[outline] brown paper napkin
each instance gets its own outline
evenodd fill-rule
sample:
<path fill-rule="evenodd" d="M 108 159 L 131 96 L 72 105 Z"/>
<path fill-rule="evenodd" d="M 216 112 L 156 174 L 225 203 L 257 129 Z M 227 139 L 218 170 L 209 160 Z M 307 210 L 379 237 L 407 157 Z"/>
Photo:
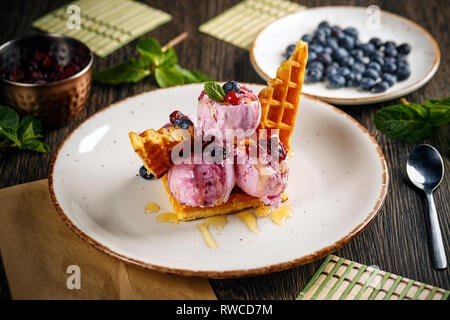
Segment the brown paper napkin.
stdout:
<path fill-rule="evenodd" d="M 207 279 L 170 275 L 149 270 L 125 263 L 98 251 L 82 240 L 64 224 L 58 215 L 50 199 L 47 180 L 41 180 L 0 190 L 0 250 L 10 289 L 13 299 L 217 299 Z M 71 264 L 80 267 L 80 289 L 68 289 L 67 282 L 72 273 L 65 273 Z"/>

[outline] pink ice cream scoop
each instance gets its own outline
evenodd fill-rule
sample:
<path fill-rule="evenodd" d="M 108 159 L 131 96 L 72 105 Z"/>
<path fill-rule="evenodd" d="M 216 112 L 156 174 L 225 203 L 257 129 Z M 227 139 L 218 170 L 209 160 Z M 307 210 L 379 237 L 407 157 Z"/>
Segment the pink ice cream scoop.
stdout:
<path fill-rule="evenodd" d="M 259 123 L 261 115 L 261 106 L 258 97 L 249 89 L 244 86 L 240 86 L 240 92 L 235 95 L 235 105 L 225 101 L 219 102 L 212 100 L 203 90 L 199 97 L 198 102 L 196 132 L 197 135 L 212 136 L 219 138 L 219 140 L 232 139 L 235 134 L 235 129 L 241 129 L 243 133 L 243 137 L 247 137 L 253 134 Z"/>
<path fill-rule="evenodd" d="M 289 171 L 289 164 L 286 156 L 279 158 L 266 152 L 264 148 L 257 148 L 261 151 L 258 157 L 250 157 L 246 151 L 241 149 L 236 151 L 237 153 L 235 169 L 236 169 L 237 184 L 243 191 L 250 195 L 258 198 L 267 205 L 272 205 L 275 207 L 280 207 L 282 194 L 287 186 Z"/>
<path fill-rule="evenodd" d="M 235 170 L 233 164 L 219 163 L 214 162 L 210 163 L 203 162 L 198 164 L 194 163 L 194 158 L 192 155 L 190 164 L 183 163 L 179 164 L 175 164 L 169 169 L 167 177 L 170 190 L 179 203 L 189 206 L 198 207 L 207 207 L 216 206 L 228 201 L 229 196 L 236 183 Z"/>

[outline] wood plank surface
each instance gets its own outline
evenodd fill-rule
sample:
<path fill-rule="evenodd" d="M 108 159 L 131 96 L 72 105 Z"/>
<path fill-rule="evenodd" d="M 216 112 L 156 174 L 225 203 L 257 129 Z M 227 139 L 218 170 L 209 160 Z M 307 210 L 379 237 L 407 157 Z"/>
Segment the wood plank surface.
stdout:
<path fill-rule="evenodd" d="M 399 99 L 369 106 L 340 107 L 346 112 L 353 116 L 367 128 L 379 143 L 386 157 L 390 173 L 389 192 L 384 207 L 368 228 L 344 247 L 333 254 L 368 265 L 376 265 L 386 271 L 446 289 L 450 289 L 450 275 L 449 268 L 443 271 L 434 271 L 431 261 L 427 230 L 427 209 L 424 196 L 407 181 L 405 165 L 408 154 L 416 144 L 391 141 L 375 130 L 373 121 L 374 113 L 382 107 L 399 103 Z M 184 31 L 189 31 L 190 36 L 176 47 L 181 66 L 201 71 L 220 81 L 231 80 L 246 82 L 263 83 L 251 66 L 248 52 L 199 32 L 198 26 L 239 2 L 234 0 L 154 0 L 145 2 L 172 15 L 172 21 L 147 34 L 156 37 L 163 45 Z M 77 120 L 64 127 L 46 132 L 44 140 L 50 147 L 50 153 L 44 155 L 30 152 L 0 153 L 0 188 L 28 182 L 48 177 L 51 159 L 63 139 L 86 117 L 120 99 L 156 88 L 155 81 L 148 79 L 139 83 L 116 86 L 94 85 L 86 109 Z M 399 1 L 318 0 L 303 0 L 298 2 L 309 7 L 332 5 L 354 5 L 366 7 L 371 4 L 377 4 L 381 9 L 401 15 L 420 24 L 436 38 L 442 53 L 441 65 L 433 79 L 425 86 L 405 97 L 408 101 L 422 103 L 428 98 L 441 98 L 450 96 L 450 82 L 448 22 L 450 18 L 450 2 L 446 0 L 420 1 L 412 0 Z M 219 299 L 294 299 L 322 263 L 322 259 L 310 264 L 281 272 L 255 277 L 210 281 Z M 39 32 L 31 27 L 32 21 L 68 2 L 55 0 L 23 1 L 0 1 L 0 43 L 22 36 Z M 433 137 L 420 141 L 435 146 L 442 154 L 445 164 L 446 177 L 435 193 L 436 206 L 439 212 L 445 247 L 449 259 L 450 223 L 450 172 L 449 147 L 450 127 L 435 129 Z M 105 58 L 94 60 L 96 70 L 118 63 L 137 54 L 134 41 Z M 1 262 L 0 265 L 0 299 L 9 299 L 10 295 Z"/>

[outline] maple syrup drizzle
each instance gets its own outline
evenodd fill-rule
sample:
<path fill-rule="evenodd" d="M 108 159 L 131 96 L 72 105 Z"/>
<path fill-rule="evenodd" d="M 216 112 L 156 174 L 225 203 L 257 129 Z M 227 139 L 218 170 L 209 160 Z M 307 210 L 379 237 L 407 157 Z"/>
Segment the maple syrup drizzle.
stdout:
<path fill-rule="evenodd" d="M 258 217 L 266 217 L 270 215 L 272 211 L 272 208 L 269 206 L 262 205 L 262 206 L 256 208 L 256 213 Z"/>
<path fill-rule="evenodd" d="M 257 220 L 256 216 L 252 213 L 248 211 L 242 211 L 237 214 L 237 217 L 244 222 L 247 227 L 251 232 L 256 234 L 260 232 L 260 231 L 257 226 Z"/>
<path fill-rule="evenodd" d="M 145 211 L 149 213 L 155 213 L 159 211 L 160 209 L 160 208 L 157 204 L 152 202 L 148 202 L 145 207 Z"/>
<path fill-rule="evenodd" d="M 204 219 L 203 223 L 200 223 L 196 225 L 197 228 L 201 233 L 208 247 L 212 249 L 216 249 L 219 247 L 218 246 L 211 234 L 208 228 L 210 226 L 211 226 L 219 230 L 223 230 L 224 226 L 228 223 L 227 217 L 224 215 L 221 215 L 217 216 L 209 217 L 205 219 Z"/>
<path fill-rule="evenodd" d="M 171 212 L 165 212 L 167 213 L 163 213 L 159 215 L 158 214 L 157 220 L 160 222 L 169 222 L 173 224 L 178 224 L 178 222 L 179 222 L 175 213 Z"/>
<path fill-rule="evenodd" d="M 292 209 L 290 204 L 286 204 L 278 208 L 273 211 L 271 216 L 270 217 L 273 223 L 274 223 L 281 226 L 285 224 L 286 220 L 287 219 L 291 217 L 292 217 Z"/>

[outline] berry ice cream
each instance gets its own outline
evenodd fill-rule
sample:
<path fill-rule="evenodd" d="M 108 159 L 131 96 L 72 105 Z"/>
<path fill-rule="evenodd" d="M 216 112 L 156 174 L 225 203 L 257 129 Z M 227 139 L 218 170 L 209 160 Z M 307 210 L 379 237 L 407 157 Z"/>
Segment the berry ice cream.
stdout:
<path fill-rule="evenodd" d="M 248 88 L 241 86 L 234 81 L 230 81 L 224 85 L 224 90 L 225 96 L 222 101 L 218 102 L 210 97 L 203 90 L 198 99 L 197 120 L 196 126 L 197 134 L 204 137 L 213 136 L 225 140 L 230 140 L 236 134 L 233 130 L 241 130 L 243 137 L 247 137 L 251 135 L 257 127 L 259 123 L 261 115 L 261 106 L 257 96 Z"/>
<path fill-rule="evenodd" d="M 228 201 L 229 196 L 236 183 L 234 164 L 218 163 L 207 163 L 204 161 L 198 164 L 194 163 L 193 155 L 189 164 L 182 163 L 180 164 L 175 164 L 169 169 L 167 177 L 168 182 L 171 193 L 176 198 L 178 202 L 187 206 L 200 207 L 209 207 L 216 206 Z"/>
<path fill-rule="evenodd" d="M 240 148 L 237 150 L 236 165 L 235 164 L 237 182 L 238 186 L 245 192 L 250 195 L 258 198 L 267 205 L 272 205 L 277 208 L 281 203 L 282 194 L 287 186 L 289 170 L 288 160 L 286 156 L 286 149 L 282 143 L 278 141 L 278 137 L 273 137 L 270 141 L 275 138 L 278 143 L 272 148 L 269 142 L 269 147 L 264 147 L 264 144 L 259 139 L 258 144 L 259 157 L 257 158 L 248 155 L 248 149 Z M 262 141 L 267 142 L 267 140 Z"/>

